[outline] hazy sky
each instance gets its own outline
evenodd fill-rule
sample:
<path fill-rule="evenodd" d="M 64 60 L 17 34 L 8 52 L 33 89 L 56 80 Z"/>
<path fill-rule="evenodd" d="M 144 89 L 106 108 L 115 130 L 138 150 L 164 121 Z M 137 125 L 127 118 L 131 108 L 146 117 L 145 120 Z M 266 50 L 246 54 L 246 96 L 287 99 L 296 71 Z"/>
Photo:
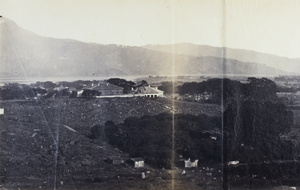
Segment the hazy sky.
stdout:
<path fill-rule="evenodd" d="M 140 46 L 147 44 L 168 44 L 182 42 L 188 42 L 201 45 L 224 46 L 235 48 L 253 50 L 292 58 L 300 56 L 300 0 L 0 0 L 0 14 L 14 21 L 20 26 L 41 35 L 59 38 L 69 38 L 87 42 L 94 42 L 104 44 L 116 44 Z"/>

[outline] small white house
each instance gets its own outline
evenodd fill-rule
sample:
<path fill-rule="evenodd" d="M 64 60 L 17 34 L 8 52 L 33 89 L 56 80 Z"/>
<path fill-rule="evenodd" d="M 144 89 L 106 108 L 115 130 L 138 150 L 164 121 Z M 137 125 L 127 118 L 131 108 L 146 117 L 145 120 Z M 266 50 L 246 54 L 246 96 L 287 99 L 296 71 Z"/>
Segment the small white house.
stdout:
<path fill-rule="evenodd" d="M 163 91 L 158 89 L 158 87 L 152 87 L 150 85 L 148 86 L 139 87 L 138 89 L 138 93 L 140 96 L 144 96 L 150 98 L 164 97 L 164 93 Z"/>
<path fill-rule="evenodd" d="M 4 108 L 0 108 L 0 115 L 3 115 L 4 113 Z"/>
<path fill-rule="evenodd" d="M 139 168 L 144 167 L 144 159 L 139 157 L 137 158 L 130 158 L 128 161 L 128 163 L 132 165 L 136 168 Z"/>
<path fill-rule="evenodd" d="M 239 161 L 232 161 L 228 162 L 228 165 L 235 165 L 239 164 Z"/>
<path fill-rule="evenodd" d="M 195 161 L 191 161 L 189 158 L 188 160 L 184 160 L 185 166 L 185 168 L 198 167 L 198 159 L 194 160 Z"/>

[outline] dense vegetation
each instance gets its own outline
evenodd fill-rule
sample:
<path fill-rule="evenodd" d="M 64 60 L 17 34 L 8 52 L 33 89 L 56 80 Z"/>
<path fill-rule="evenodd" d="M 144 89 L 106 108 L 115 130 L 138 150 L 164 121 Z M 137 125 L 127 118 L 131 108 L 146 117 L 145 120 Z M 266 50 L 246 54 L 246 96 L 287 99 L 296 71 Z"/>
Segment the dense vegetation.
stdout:
<path fill-rule="evenodd" d="M 229 160 L 238 160 L 249 163 L 273 160 L 288 159 L 293 159 L 293 144 L 289 141 L 281 140 L 280 135 L 289 132 L 291 127 L 293 126 L 293 113 L 289 111 L 276 95 L 277 87 L 273 81 L 264 78 L 260 79 L 253 78 L 249 78 L 249 83 L 243 84 L 234 83 L 231 81 L 226 81 L 223 90 L 224 94 L 223 99 L 225 110 L 223 115 L 225 144 L 225 158 Z M 235 88 L 227 88 L 231 86 L 235 86 Z"/>
<path fill-rule="evenodd" d="M 111 84 L 125 88 L 123 89 L 123 93 L 127 93 L 131 92 L 131 90 L 134 86 L 135 88 L 136 83 L 132 82 L 133 81 L 128 81 L 124 79 L 116 78 L 110 78 L 112 79 L 108 79 L 107 82 L 109 82 Z"/>
<path fill-rule="evenodd" d="M 278 89 L 276 84 L 271 80 L 264 78 L 259 79 L 251 77 L 252 78 L 248 78 L 248 83 L 244 84 L 238 81 L 227 79 L 210 79 L 206 81 L 200 82 L 195 82 L 185 83 L 179 86 L 178 87 L 178 93 L 183 96 L 186 95 L 190 95 L 194 99 L 198 96 L 205 93 L 207 94 L 211 94 L 211 97 L 205 102 L 210 103 L 222 104 L 226 107 L 228 105 L 233 103 L 233 101 L 241 101 L 247 99 L 260 99 L 265 100 L 267 99 L 271 101 L 277 101 L 276 93 Z"/>
<path fill-rule="evenodd" d="M 166 113 L 153 116 L 144 116 L 140 118 L 134 117 L 127 118 L 122 124 L 116 124 L 110 121 L 106 122 L 104 128 L 98 125 L 92 128 L 90 138 L 97 138 L 105 136 L 109 143 L 129 153 L 133 157 L 144 157 L 149 164 L 158 167 L 170 168 L 172 164 L 172 134 L 174 132 L 175 162 L 178 162 L 180 157 L 187 159 L 200 159 L 202 164 L 215 163 L 221 163 L 221 137 L 220 133 L 221 123 L 221 118 L 217 117 L 209 117 L 205 115 L 196 116 L 179 114 L 174 116 L 174 120 L 172 115 Z M 172 128 L 174 121 L 174 131 Z"/>
<path fill-rule="evenodd" d="M 199 83 L 186 83 L 179 87 L 179 93 L 183 94 L 186 93 L 194 94 L 207 91 L 212 94 L 212 102 L 217 103 L 222 103 L 224 108 L 223 117 L 223 134 L 224 139 L 221 139 L 221 133 L 222 119 L 203 115 L 196 116 L 188 115 L 174 115 L 174 121 L 171 114 L 162 114 L 154 116 L 146 116 L 139 118 L 129 118 L 120 124 L 115 124 L 111 122 L 106 122 L 104 133 L 111 144 L 118 147 L 123 150 L 129 152 L 131 156 L 141 156 L 154 165 L 162 167 L 170 167 L 172 151 L 172 124 L 175 128 L 175 147 L 176 159 L 181 155 L 185 158 L 200 159 L 202 163 L 219 162 L 224 155 L 224 161 L 238 160 L 244 163 L 253 163 L 265 161 L 295 159 L 295 147 L 291 141 L 282 139 L 280 135 L 285 134 L 290 131 L 293 124 L 293 115 L 280 100 L 276 95 L 277 87 L 273 81 L 265 78 L 260 79 L 254 78 L 249 78 L 247 83 L 245 84 L 227 79 L 213 79 Z M 224 151 L 223 155 L 221 149 L 223 145 Z M 216 141 L 211 139 L 217 136 Z M 194 86 L 198 86 L 195 91 Z"/>
<path fill-rule="evenodd" d="M 289 141 L 281 140 L 280 135 L 288 132 L 293 124 L 293 117 L 292 112 L 286 110 L 286 108 L 283 104 L 277 103 L 273 103 L 269 101 L 261 101 L 247 100 L 231 105 L 224 113 L 224 125 L 225 137 L 226 159 L 231 160 L 237 160 L 248 163 L 274 160 L 293 159 L 293 144 Z"/>
<path fill-rule="evenodd" d="M 223 104 L 223 118 L 224 154 L 226 161 L 235 160 L 239 160 L 245 162 L 255 162 L 263 160 L 286 159 L 291 159 L 295 158 L 295 147 L 291 141 L 281 139 L 280 135 L 287 133 L 293 125 L 293 115 L 280 100 L 276 95 L 278 88 L 274 82 L 265 78 L 249 78 L 248 83 L 244 83 L 227 79 L 211 79 L 201 82 L 184 83 L 178 87 L 178 93 L 182 95 L 198 96 L 203 93 L 211 94 L 211 98 L 206 102 L 213 103 Z M 203 136 L 205 130 L 211 131 L 215 128 L 220 129 L 221 125 L 220 118 L 209 118 L 208 116 L 174 115 L 174 122 L 172 119 L 172 115 L 166 114 L 154 116 L 145 116 L 141 118 L 128 118 L 121 124 L 116 124 L 108 122 L 105 126 L 105 134 L 110 143 L 128 152 L 133 156 L 144 156 L 149 162 L 158 163 L 155 165 L 167 167 L 169 163 L 172 138 L 172 126 L 174 123 L 176 142 L 176 156 L 182 155 L 183 157 L 195 159 L 200 158 L 205 162 L 211 159 L 218 162 L 218 158 L 211 155 L 216 153 L 210 150 L 220 150 L 210 143 L 212 142 L 221 145 L 220 138 L 216 141 L 211 141 L 208 134 Z M 57 91 L 48 89 L 60 86 L 70 85 L 70 87 L 79 88 L 94 81 L 61 82 L 57 84 L 49 81 L 42 83 L 37 83 L 32 85 L 9 84 L 0 88 L 0 95 L 2 99 L 23 99 L 32 98 L 39 95 L 45 98 L 62 96 L 77 97 L 64 88 Z M 122 85 L 128 89 L 133 86 L 146 85 L 146 80 L 137 84 L 121 79 L 110 79 L 108 81 L 117 85 Z M 166 92 L 173 90 L 173 84 L 169 82 L 161 84 Z M 94 138 L 98 137 L 96 133 L 92 132 Z"/>
<path fill-rule="evenodd" d="M 0 98 L 5 100 L 10 99 L 20 99 L 31 98 L 35 97 L 38 93 L 45 94 L 46 94 L 47 91 L 45 89 L 37 88 L 32 88 L 28 85 L 22 85 L 15 83 L 11 84 L 9 84 L 1 88 L 0 89 Z"/>
<path fill-rule="evenodd" d="M 177 83 L 170 82 L 168 81 L 164 81 L 166 82 L 162 82 L 160 86 L 159 85 L 158 89 L 164 91 L 164 94 L 169 94 L 176 93 L 178 92 L 178 88 L 176 87 L 178 87 Z"/>

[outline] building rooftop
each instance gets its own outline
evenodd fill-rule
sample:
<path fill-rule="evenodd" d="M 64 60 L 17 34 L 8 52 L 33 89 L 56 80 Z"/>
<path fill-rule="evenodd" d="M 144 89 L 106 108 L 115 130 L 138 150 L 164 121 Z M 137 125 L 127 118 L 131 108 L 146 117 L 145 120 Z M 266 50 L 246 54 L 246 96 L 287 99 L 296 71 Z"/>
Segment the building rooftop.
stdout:
<path fill-rule="evenodd" d="M 155 94 L 162 93 L 164 92 L 155 88 L 153 88 L 149 86 L 144 86 L 146 87 L 139 87 L 140 93 L 143 94 Z"/>
<path fill-rule="evenodd" d="M 135 162 L 138 161 L 144 161 L 144 159 L 140 157 L 135 157 L 137 158 L 131 158 L 129 159 Z"/>

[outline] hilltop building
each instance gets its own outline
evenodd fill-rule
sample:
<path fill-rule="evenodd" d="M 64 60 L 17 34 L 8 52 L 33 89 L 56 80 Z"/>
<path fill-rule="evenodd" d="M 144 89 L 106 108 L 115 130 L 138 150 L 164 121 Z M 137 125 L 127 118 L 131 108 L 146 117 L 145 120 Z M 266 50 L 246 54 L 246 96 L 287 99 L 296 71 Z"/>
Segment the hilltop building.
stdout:
<path fill-rule="evenodd" d="M 123 87 L 118 86 L 105 82 L 98 82 L 100 83 L 90 85 L 85 87 L 77 93 L 79 98 L 80 97 L 91 98 L 91 97 L 102 98 L 127 97 L 146 97 L 151 98 L 164 97 L 164 91 L 158 89 L 158 87 L 145 86 L 141 86 L 136 88 L 132 88 L 130 93 L 125 94 L 123 93 L 124 89 Z"/>
<path fill-rule="evenodd" d="M 139 168 L 144 167 L 144 159 L 140 157 L 136 157 L 138 158 L 131 158 L 126 162 L 129 164 L 135 167 L 135 168 Z"/>
<path fill-rule="evenodd" d="M 116 95 L 122 95 L 123 93 L 123 88 L 106 82 L 101 82 L 95 85 L 93 83 L 90 87 L 86 87 L 83 89 L 82 96 L 85 97 L 94 97 L 99 96 Z"/>
<path fill-rule="evenodd" d="M 185 168 L 198 167 L 198 159 L 197 159 L 193 161 L 190 159 L 186 160 L 184 160 L 185 166 Z"/>
<path fill-rule="evenodd" d="M 149 85 L 150 86 L 146 86 L 140 87 L 138 88 L 137 93 L 141 95 L 142 96 L 148 97 L 151 98 L 164 97 L 164 92 L 160 90 L 156 87 L 152 87 Z"/>

